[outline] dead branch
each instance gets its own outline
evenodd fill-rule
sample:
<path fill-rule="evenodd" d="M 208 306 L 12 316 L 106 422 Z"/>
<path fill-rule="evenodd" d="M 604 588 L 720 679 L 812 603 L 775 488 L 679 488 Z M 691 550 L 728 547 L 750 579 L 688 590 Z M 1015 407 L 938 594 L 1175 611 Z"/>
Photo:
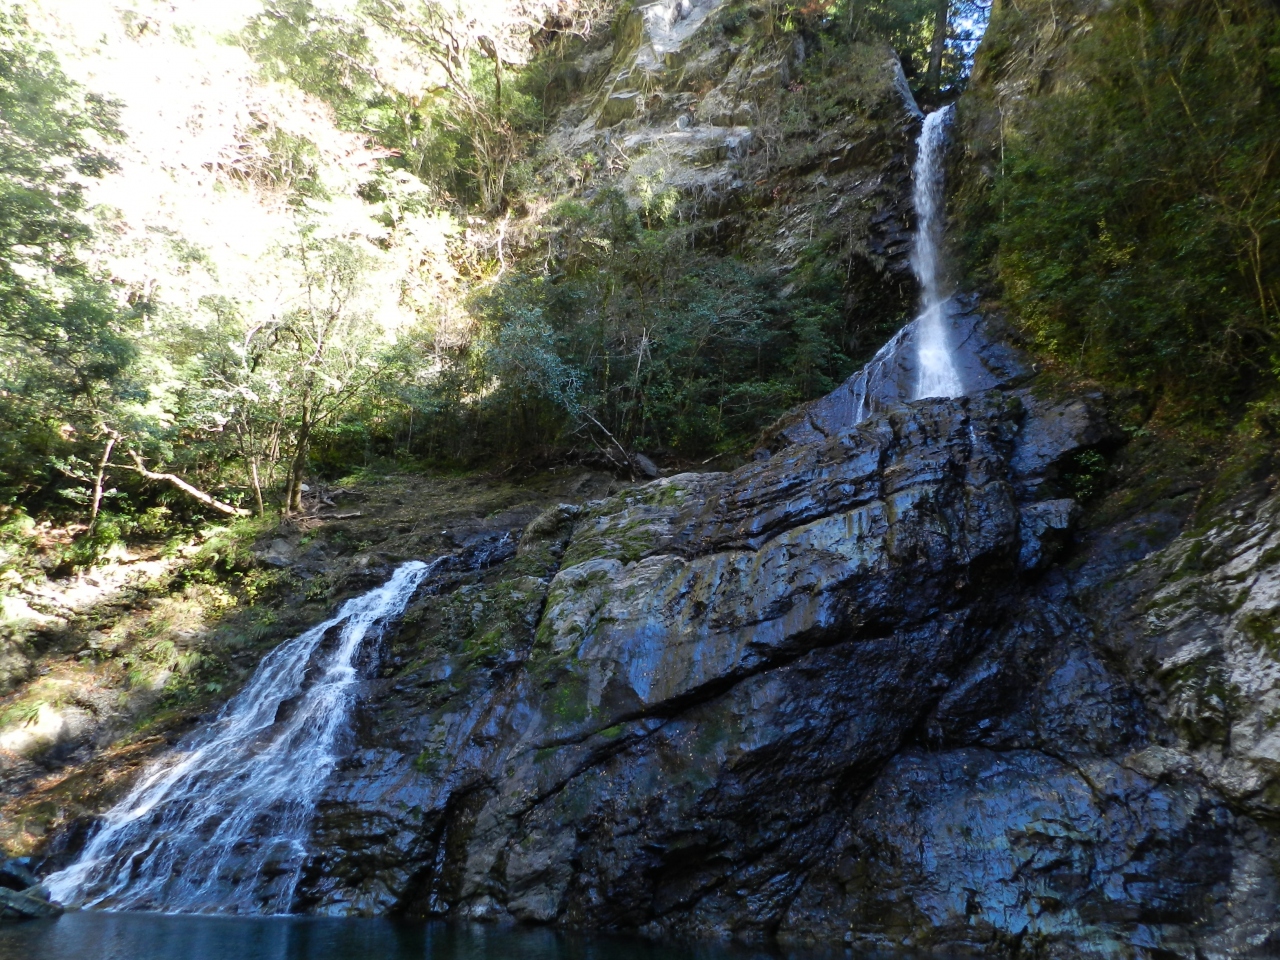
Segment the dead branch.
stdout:
<path fill-rule="evenodd" d="M 250 516 L 251 511 L 229 505 L 200 490 L 181 478 L 173 474 L 153 471 L 146 467 L 140 455 L 135 450 L 128 450 L 129 454 L 137 466 L 124 468 L 134 470 L 147 479 L 168 482 L 207 506 L 229 516 Z"/>

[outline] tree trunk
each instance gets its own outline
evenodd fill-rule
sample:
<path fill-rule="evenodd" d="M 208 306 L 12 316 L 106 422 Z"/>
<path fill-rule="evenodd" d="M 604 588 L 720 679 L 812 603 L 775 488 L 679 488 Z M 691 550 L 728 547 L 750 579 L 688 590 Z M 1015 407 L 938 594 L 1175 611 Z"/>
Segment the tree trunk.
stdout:
<path fill-rule="evenodd" d="M 130 449 L 129 453 L 137 466 L 131 468 L 146 478 L 170 483 L 200 502 L 222 513 L 232 516 L 250 516 L 250 511 L 232 506 L 220 501 L 190 484 L 181 478 L 173 474 L 152 471 L 145 467 L 141 457 L 136 451 Z"/>
<path fill-rule="evenodd" d="M 287 512 L 291 515 L 303 513 L 302 488 L 305 477 L 306 454 L 304 447 L 300 447 L 298 452 L 294 459 L 291 467 L 289 487 L 289 495 L 287 499 Z"/>
<path fill-rule="evenodd" d="M 501 60 L 495 45 L 493 56 L 495 71 L 495 118 L 499 127 L 501 127 L 503 116 L 502 89 L 502 71 Z"/>
<path fill-rule="evenodd" d="M 935 94 L 940 91 L 942 62 L 945 50 L 949 23 L 950 0 L 937 0 L 934 28 L 930 54 L 930 61 L 925 85 L 927 90 Z"/>
<path fill-rule="evenodd" d="M 303 509 L 301 488 L 305 477 L 310 431 L 312 426 L 309 405 L 304 401 L 295 452 L 289 472 L 286 489 L 284 511 L 286 515 L 301 513 Z"/>
<path fill-rule="evenodd" d="M 255 455 L 250 458 L 249 464 L 251 481 L 255 496 L 257 513 L 260 518 L 265 515 L 265 511 L 258 466 L 258 457 Z"/>
<path fill-rule="evenodd" d="M 241 455 L 246 467 L 249 480 L 255 496 L 257 515 L 261 518 L 265 513 L 259 470 L 259 451 L 252 430 L 246 429 L 245 422 L 239 422 L 236 427 L 236 432 L 239 442 Z"/>
<path fill-rule="evenodd" d="M 94 529 L 100 510 L 103 490 L 105 471 L 109 463 L 113 450 L 118 438 L 113 435 L 108 438 L 96 472 L 91 507 L 91 520 L 90 529 Z"/>

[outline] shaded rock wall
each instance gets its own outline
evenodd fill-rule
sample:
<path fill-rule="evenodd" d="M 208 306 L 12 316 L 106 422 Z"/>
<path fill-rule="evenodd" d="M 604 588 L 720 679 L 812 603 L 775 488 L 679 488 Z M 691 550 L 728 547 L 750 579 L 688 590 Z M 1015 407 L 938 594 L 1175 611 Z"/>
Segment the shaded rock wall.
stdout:
<path fill-rule="evenodd" d="M 371 686 L 359 723 L 359 746 L 325 793 L 300 907 L 319 913 L 389 913 L 614 927 L 664 935 L 780 938 L 789 943 L 980 950 L 1006 956 L 1266 956 L 1275 945 L 1278 900 L 1269 717 L 1278 690 L 1269 639 L 1275 510 L 1270 499 L 1227 515 L 1211 532 L 1178 537 L 1186 506 L 1088 532 L 1059 563 L 1080 510 L 1064 492 L 1061 473 L 1079 451 L 1115 441 L 1088 398 L 1039 396 L 1012 378 L 1012 389 L 956 400 L 893 403 L 853 428 L 835 422 L 734 473 L 677 475 L 586 505 L 551 508 L 526 529 L 515 558 L 486 571 L 449 576 L 431 585 L 389 651 L 403 667 Z"/>
<path fill-rule="evenodd" d="M 1151 768 L 1162 722 L 1110 658 L 1078 600 L 1084 587 L 1052 563 L 1077 512 L 1055 488 L 1064 459 L 1108 436 L 1089 404 L 1017 392 L 892 406 L 864 422 L 726 474 L 680 475 L 580 508 L 552 509 L 527 529 L 517 557 L 490 571 L 436 584 L 394 643 L 405 669 L 370 689 L 356 751 L 324 799 L 303 905 L 314 912 L 382 912 L 611 926 L 675 935 L 728 935 L 889 946 L 961 945 L 1114 955 L 1204 948 L 1247 927 L 1224 910 L 1242 868 L 1242 836 L 1263 836 L 1205 779 Z"/>

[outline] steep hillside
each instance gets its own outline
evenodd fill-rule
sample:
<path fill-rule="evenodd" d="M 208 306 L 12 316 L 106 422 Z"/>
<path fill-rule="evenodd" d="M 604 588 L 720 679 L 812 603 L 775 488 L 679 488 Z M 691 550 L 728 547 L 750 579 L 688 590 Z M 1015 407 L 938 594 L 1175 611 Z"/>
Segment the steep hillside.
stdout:
<path fill-rule="evenodd" d="M 482 296 L 480 312 L 511 360 L 529 371 L 527 389 L 553 405 L 543 416 L 563 417 L 615 454 L 601 430 L 658 459 L 738 450 L 791 404 L 823 394 L 878 348 L 906 317 L 916 296 L 909 268 L 909 160 L 920 116 L 895 53 L 885 41 L 783 26 L 765 5 L 708 2 L 690 5 L 659 3 L 619 9 L 608 32 L 566 47 L 549 69 L 544 108 L 552 110 L 544 138 L 531 159 L 532 178 L 501 228 L 507 232 L 503 268 Z M 533 343 L 551 345 L 559 364 L 550 366 L 530 355 Z M 549 427 L 525 415 L 520 429 Z"/>
<path fill-rule="evenodd" d="M 371 0 L 354 14 L 275 5 L 241 34 L 247 49 L 346 123 L 377 132 L 402 178 L 436 169 L 431 203 L 456 204 L 439 304 L 421 314 L 370 395 L 296 442 L 281 519 L 260 516 L 149 560 L 164 582 L 132 594 L 62 585 L 63 609 L 28 584 L 6 657 L 4 835 L 72 904 L 159 910 L 190 906 L 182 866 L 201 863 L 201 833 L 138 775 L 175 743 L 189 753 L 227 717 L 213 712 L 295 634 L 414 560 L 431 560 L 400 619 L 351 660 L 351 713 L 332 770 L 285 844 L 270 810 L 198 882 L 213 908 L 516 923 L 825 949 L 1003 957 L 1267 958 L 1280 951 L 1280 492 L 1271 343 L 1275 308 L 1275 13 L 1260 6 L 998 4 L 968 81 L 922 78 L 919 10 L 907 19 L 915 42 L 846 8 L 703 0 L 538 12 L 530 43 L 459 13 L 474 42 L 464 58 L 400 6 Z M 923 121 L 920 99 L 957 101 L 949 154 L 953 296 L 937 307 L 958 396 L 921 390 L 927 350 L 914 310 L 912 171 Z M 332 76 L 317 50 L 381 68 L 416 64 L 454 97 L 432 100 L 390 68 Z M 301 667 L 296 685 L 267 700 L 263 737 L 289 723 L 321 681 Z M 115 838 L 97 818 L 133 788 L 132 835 Z M 359 440 L 369 467 L 331 486 Z M 398 462 L 371 453 L 389 423 Z M 387 414 L 397 389 L 411 418 Z"/>

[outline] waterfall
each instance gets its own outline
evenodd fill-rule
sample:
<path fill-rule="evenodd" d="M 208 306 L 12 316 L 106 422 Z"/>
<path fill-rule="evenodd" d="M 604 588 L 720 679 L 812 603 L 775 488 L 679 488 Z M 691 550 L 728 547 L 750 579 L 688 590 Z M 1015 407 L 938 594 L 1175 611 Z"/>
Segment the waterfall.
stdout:
<path fill-rule="evenodd" d="M 947 297 L 943 295 L 940 260 L 945 218 L 944 161 L 947 129 L 954 107 L 948 106 L 930 114 L 925 118 L 918 142 L 918 152 L 914 167 L 914 183 L 913 198 L 918 220 L 912 256 L 912 265 L 922 290 L 921 312 L 915 323 L 918 373 L 913 399 L 932 397 L 954 397 L 963 394 L 964 386 L 957 372 L 948 341 L 944 310 Z"/>
<path fill-rule="evenodd" d="M 878 351 L 846 385 L 852 403 L 851 422 L 857 424 L 868 418 L 877 409 L 876 396 L 894 376 L 896 366 L 904 343 L 908 342 L 914 328 L 912 324 L 906 324 L 888 341 Z"/>
<path fill-rule="evenodd" d="M 862 369 L 808 409 L 805 424 L 783 433 L 793 443 L 855 424 L 894 403 L 931 397 L 956 397 L 966 392 L 949 338 L 953 312 L 949 298 L 944 294 L 941 255 L 945 215 L 944 166 L 947 130 L 952 114 L 951 106 L 927 115 L 918 139 L 918 153 L 914 168 L 913 198 L 918 221 L 910 260 L 921 287 L 921 312 L 888 341 Z"/>
<path fill-rule="evenodd" d="M 306 858 L 306 841 L 317 799 L 334 767 L 359 677 L 356 662 L 367 637 L 377 637 L 400 614 L 434 565 L 412 560 L 398 568 L 388 582 L 345 603 L 335 616 L 276 648 L 262 661 L 247 686 L 223 708 L 216 720 L 155 763 L 108 814 L 75 863 L 45 880 L 55 899 L 82 906 L 206 913 L 287 913 Z"/>

